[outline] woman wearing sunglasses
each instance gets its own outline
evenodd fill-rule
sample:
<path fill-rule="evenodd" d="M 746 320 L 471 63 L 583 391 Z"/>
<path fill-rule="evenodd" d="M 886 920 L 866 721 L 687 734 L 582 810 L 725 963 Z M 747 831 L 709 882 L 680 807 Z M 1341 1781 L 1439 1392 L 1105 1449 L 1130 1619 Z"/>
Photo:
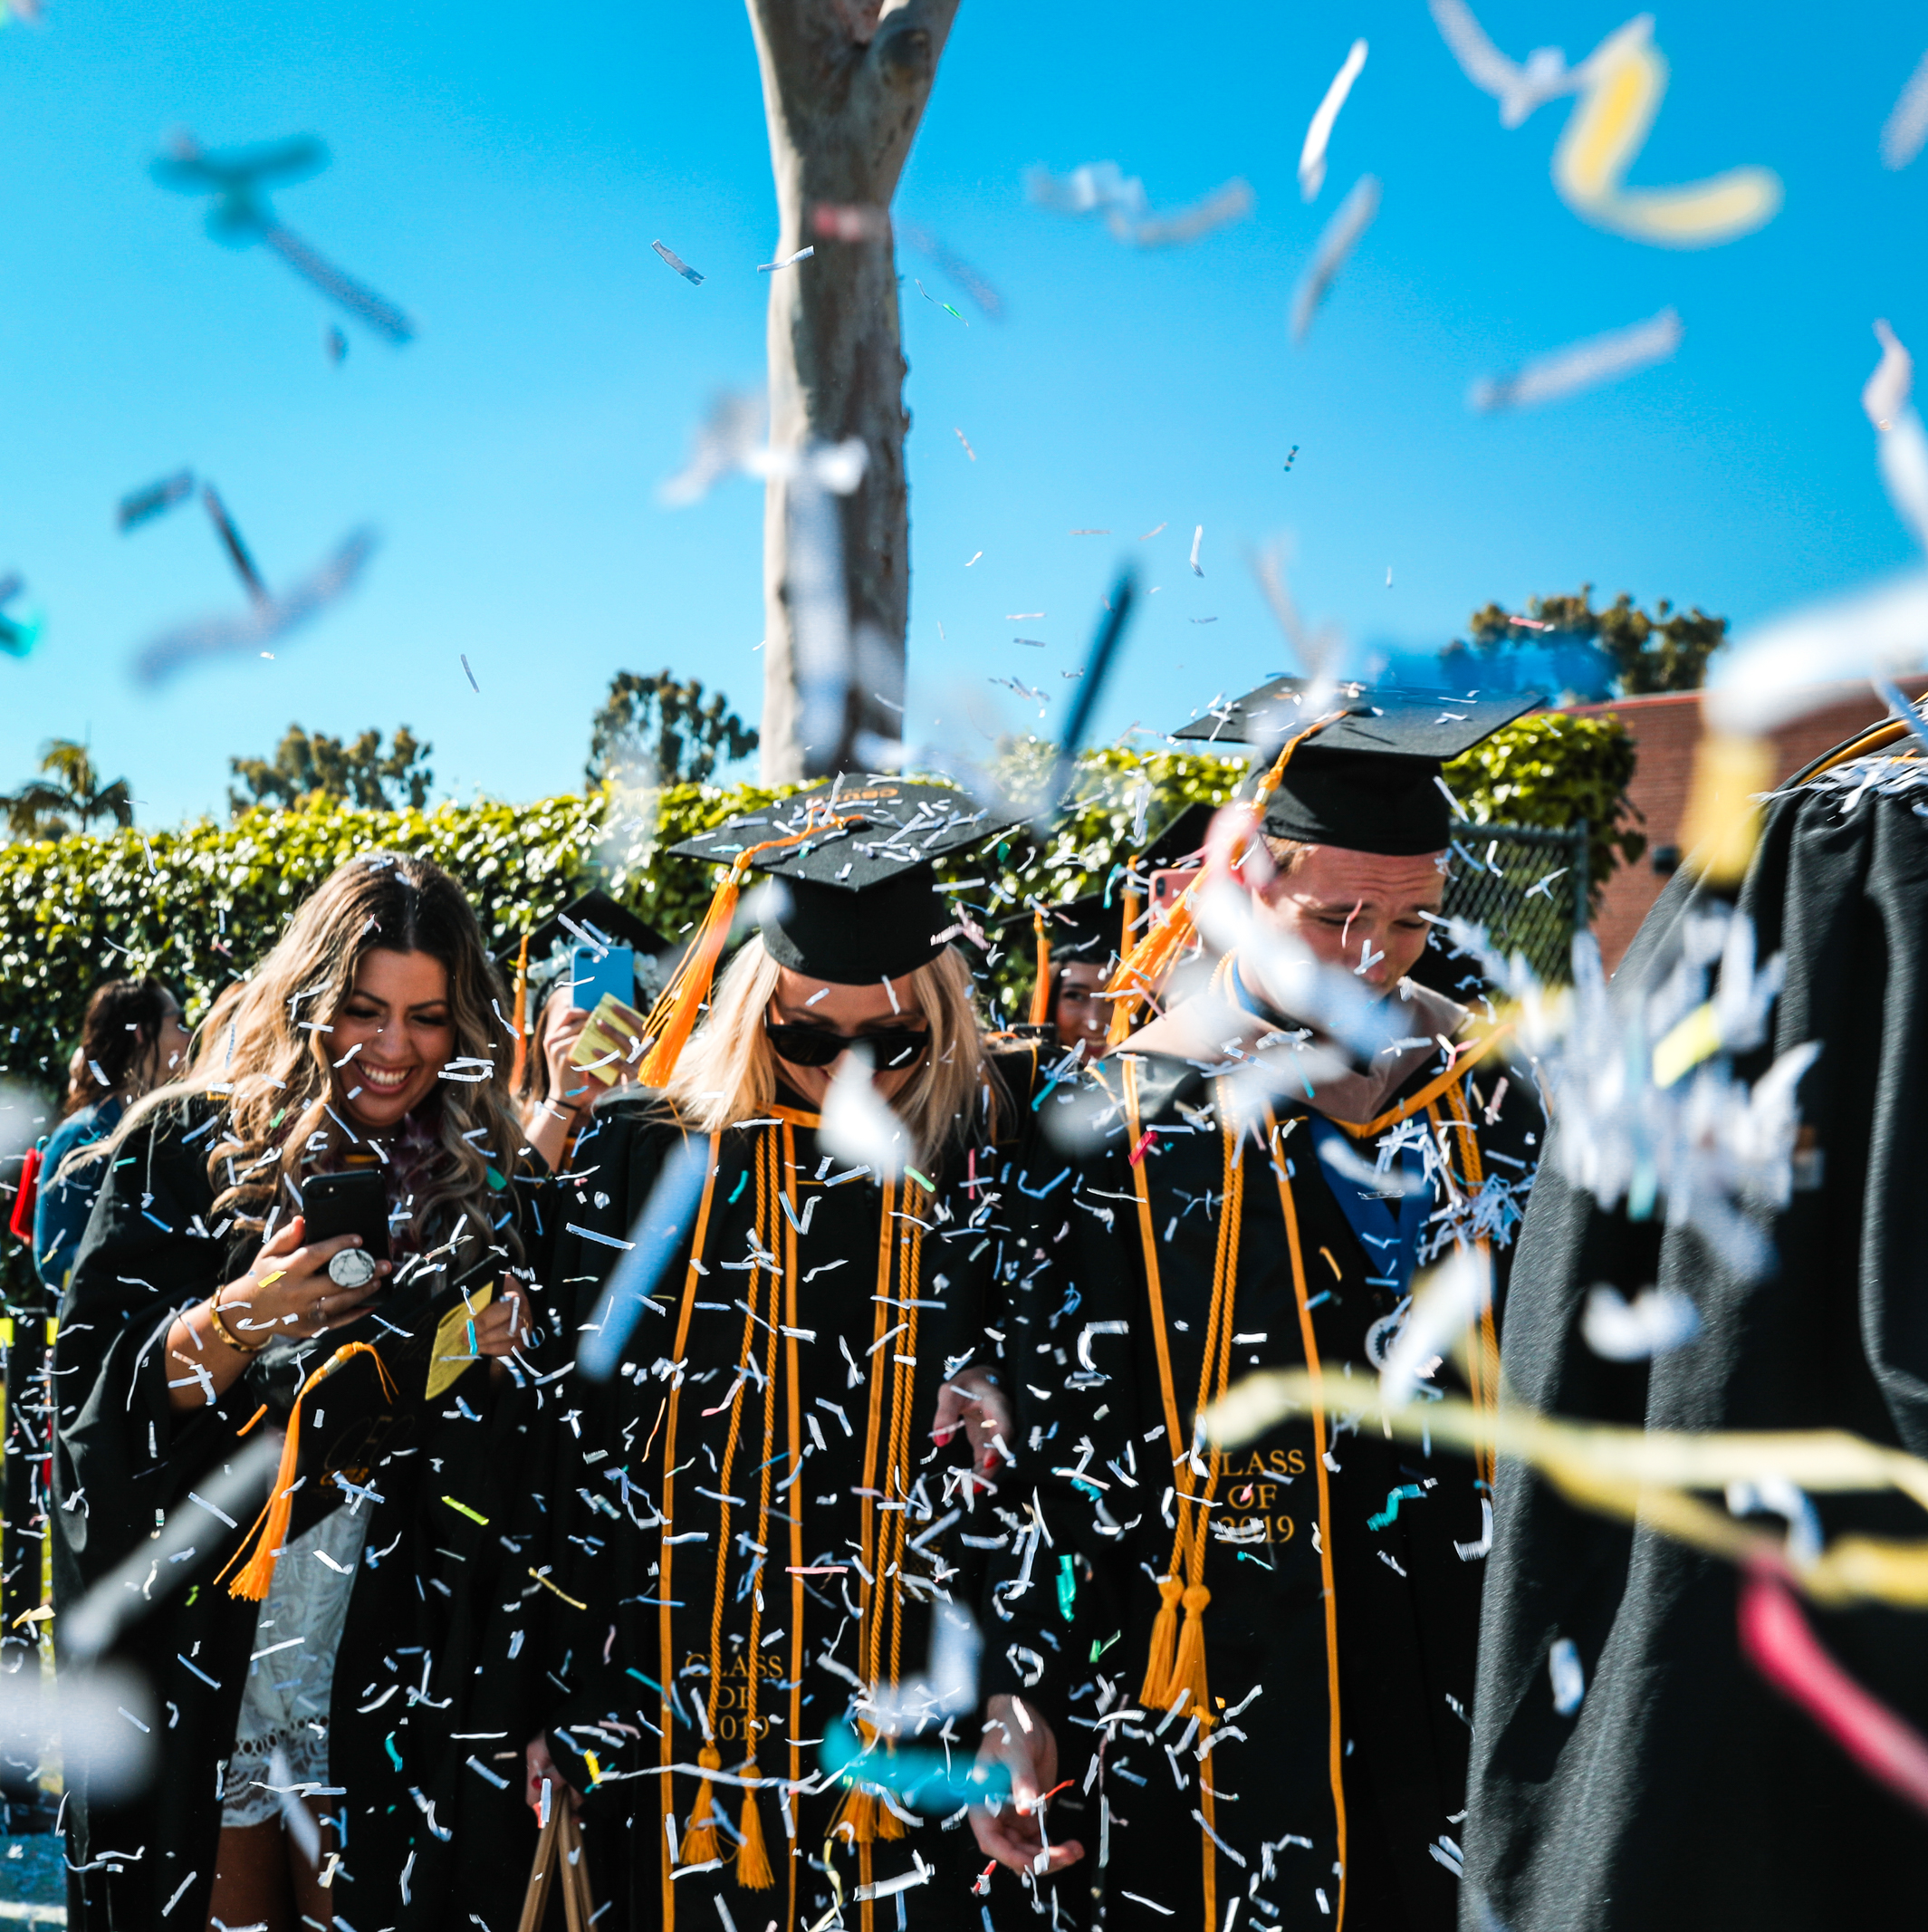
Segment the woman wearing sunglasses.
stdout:
<path fill-rule="evenodd" d="M 986 1497 L 1009 1418 L 990 1370 L 1001 1335 L 987 1335 L 994 1270 L 1017 1250 L 999 1186 L 1000 1139 L 1030 1116 L 982 1041 L 968 966 L 946 943 L 955 925 L 929 862 L 997 835 L 963 795 L 938 786 L 844 779 L 676 849 L 731 867 L 683 970 L 651 1016 L 643 1087 L 608 1097 L 578 1146 L 558 1277 L 576 1277 L 588 1344 L 569 1401 L 582 1411 L 580 1472 L 561 1497 L 546 1668 L 560 1690 L 546 1734 L 530 1745 L 530 1801 L 542 1811 L 568 1785 L 578 1795 L 600 1889 L 624 1924 L 813 1923 L 836 1908 L 869 1927 L 876 1898 L 919 1889 L 907 1908 L 918 1925 L 976 1927 L 968 1833 L 938 1830 L 964 1801 L 928 1772 L 969 1764 L 975 1685 L 947 1687 L 930 1659 L 970 1642 L 975 1552 L 1005 1534 Z M 740 884 L 753 868 L 773 877 L 758 932 L 710 986 Z M 600 1386 L 589 1378 L 600 1347 L 617 1373 Z"/>

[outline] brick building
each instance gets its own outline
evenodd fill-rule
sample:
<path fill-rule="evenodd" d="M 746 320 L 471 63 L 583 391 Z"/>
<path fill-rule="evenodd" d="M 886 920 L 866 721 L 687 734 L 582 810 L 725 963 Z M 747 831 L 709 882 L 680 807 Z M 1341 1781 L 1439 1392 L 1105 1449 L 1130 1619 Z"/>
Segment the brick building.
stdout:
<path fill-rule="evenodd" d="M 1695 745 L 1703 734 L 1699 692 L 1634 697 L 1615 702 L 1567 707 L 1577 715 L 1615 715 L 1626 725 L 1634 741 L 1639 761 L 1627 793 L 1643 816 L 1648 851 L 1634 866 L 1620 868 L 1607 886 L 1594 928 L 1608 973 L 1615 969 L 1680 857 L 1680 830 L 1686 805 Z M 1881 720 L 1885 708 L 1871 691 L 1866 697 L 1841 701 L 1793 720 L 1772 735 L 1777 783 L 1845 739 Z M 1928 690 L 1928 678 L 1898 680 L 1911 699 Z"/>

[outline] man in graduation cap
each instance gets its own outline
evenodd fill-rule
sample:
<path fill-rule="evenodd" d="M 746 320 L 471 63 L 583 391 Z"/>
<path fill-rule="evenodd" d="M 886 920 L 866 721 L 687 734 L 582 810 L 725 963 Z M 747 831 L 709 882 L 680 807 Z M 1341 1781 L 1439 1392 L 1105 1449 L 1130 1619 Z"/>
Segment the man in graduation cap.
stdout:
<path fill-rule="evenodd" d="M 1010 1424 L 985 1366 L 996 1274 L 1016 1267 L 1001 1150 L 1026 1124 L 1034 1051 L 993 1058 L 979 1028 L 955 912 L 933 861 L 974 855 L 1005 830 L 957 790 L 854 775 L 800 793 L 673 849 L 725 870 L 678 974 L 649 1015 L 640 1083 L 603 1097 L 574 1151 L 557 1270 L 589 1338 L 568 1399 L 580 1412 L 579 1466 L 560 1495 L 546 1667 L 561 1692 L 530 1762 L 532 1780 L 554 1766 L 580 1793 L 600 1889 L 623 1925 L 811 1924 L 839 1909 L 853 1929 L 899 1924 L 899 1892 L 919 1925 L 976 1927 L 968 1833 L 937 1829 L 965 1802 L 952 1781 L 971 1764 L 969 1674 L 945 1662 L 969 1651 L 968 1545 L 997 1533 L 984 1486 Z M 745 907 L 758 928 L 719 976 L 715 969 L 752 873 L 767 882 Z"/>
<path fill-rule="evenodd" d="M 1347 1415 L 1345 1379 L 1374 1378 L 1403 1322 L 1416 1275 L 1463 1251 L 1471 1265 L 1500 1275 L 1538 1153 L 1534 1089 L 1505 1058 L 1505 1032 L 1407 979 L 1442 901 L 1451 817 L 1439 768 L 1525 708 L 1344 691 L 1312 713 L 1289 679 L 1251 695 L 1191 734 L 1281 747 L 1251 798 L 1221 814 L 1195 882 L 1118 972 L 1118 1046 L 1080 1093 L 1042 1109 L 1082 1149 L 1070 1189 L 1031 1174 L 1038 1262 L 1017 1284 L 1007 1343 L 1024 1480 L 1036 1483 L 1032 1534 L 994 1559 L 986 1755 L 1009 1764 L 1021 1802 L 1068 1778 L 1096 1794 L 1099 1830 L 1071 1845 L 1033 1808 L 973 1813 L 983 1849 L 1013 1867 L 1089 1859 L 1093 1898 L 1106 1926 L 1227 1928 L 1242 1909 L 1259 1926 L 1447 1928 L 1453 1925 L 1480 1582 L 1490 1538 L 1491 1455 L 1472 1463 L 1360 1433 Z M 1229 1455 L 1194 1435 L 1197 1414 L 1251 1370 L 1307 1369 L 1330 1399 Z M 1433 1389 L 1464 1380 L 1475 1403 L 1495 1397 L 1497 1293 L 1471 1317 L 1457 1365 L 1424 1363 Z M 1127 1038 L 1136 995 L 1164 986 L 1173 1004 Z"/>

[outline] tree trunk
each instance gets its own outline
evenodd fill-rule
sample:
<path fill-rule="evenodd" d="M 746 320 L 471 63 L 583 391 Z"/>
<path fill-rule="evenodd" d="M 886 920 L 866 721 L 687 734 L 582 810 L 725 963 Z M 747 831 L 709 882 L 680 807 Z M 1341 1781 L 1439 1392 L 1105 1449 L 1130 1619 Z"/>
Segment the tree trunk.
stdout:
<path fill-rule="evenodd" d="M 780 220 L 775 261 L 814 245 L 814 257 L 772 273 L 767 330 L 772 470 L 767 484 L 764 533 L 765 682 L 761 742 L 764 782 L 784 782 L 873 764 L 901 738 L 909 572 L 903 359 L 888 207 L 927 100 L 958 0 L 747 0 L 760 62 Z M 868 461 L 860 483 L 848 495 L 830 496 L 800 466 L 812 447 L 860 439 Z M 816 232 L 811 212 L 820 207 L 872 210 L 868 233 L 852 240 Z"/>

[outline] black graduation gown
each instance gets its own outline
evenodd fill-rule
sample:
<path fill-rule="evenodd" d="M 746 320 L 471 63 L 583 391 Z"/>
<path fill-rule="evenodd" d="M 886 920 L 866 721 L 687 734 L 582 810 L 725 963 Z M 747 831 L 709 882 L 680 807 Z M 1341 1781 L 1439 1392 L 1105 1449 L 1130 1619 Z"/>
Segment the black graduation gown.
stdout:
<path fill-rule="evenodd" d="M 1779 1257 L 1764 1278 L 1744 1279 L 1693 1229 L 1606 1211 L 1559 1172 L 1559 1137 L 1529 1217 L 1514 1271 L 1504 1367 L 1520 1403 L 1548 1414 L 1675 1430 L 1840 1429 L 1928 1455 L 1928 1349 L 1919 1206 L 1928 1161 L 1928 796 L 1916 764 L 1875 771 L 1864 760 L 1774 803 L 1737 904 L 1754 922 L 1758 959 L 1786 950 L 1786 980 L 1764 1044 L 1733 1062 L 1736 1075 L 1752 1081 L 1779 1053 L 1818 1040 L 1822 1052 L 1798 1088 L 1801 1140 L 1812 1145 L 1783 1211 L 1748 1208 Z M 1920 1898 L 1928 1821 L 1874 1782 L 1752 1671 L 1737 1648 L 1737 1572 L 1658 1534 L 1576 1509 L 1518 1464 L 1502 1465 L 1497 1535 L 1484 1605 L 1464 1923 L 1529 1932 L 1883 1923 L 1893 1903 Z M 1928 1630 L 1918 1611 L 1803 1607 L 1823 1643 L 1846 1669 L 1916 1726 L 1928 1731 Z M 1578 1330 L 1587 1290 L 1604 1281 L 1630 1297 L 1651 1283 L 1692 1298 L 1704 1325 L 1698 1338 L 1648 1362 L 1613 1363 L 1591 1352 Z M 1630 1013 L 1675 970 L 1688 923 L 1723 899 L 1683 872 L 1650 915 L 1610 988 L 1616 1007 Z M 1896 1495 L 1814 1495 L 1824 1533 L 1920 1538 L 1921 1514 Z M 1554 1710 L 1547 1658 L 1560 1637 L 1576 1644 L 1588 1688 L 1575 1715 Z"/>
<path fill-rule="evenodd" d="M 231 1466 L 257 1408 L 285 1415 L 293 1386 L 344 1341 L 387 1339 L 360 1322 L 305 1350 L 265 1351 L 212 1407 L 177 1414 L 169 1408 L 165 1333 L 176 1312 L 245 1270 L 257 1241 L 202 1237 L 213 1222 L 202 1110 L 161 1118 L 129 1142 L 107 1176 L 63 1301 L 52 1373 L 55 1404 L 53 1588 L 57 1654 L 62 1620 L 167 1520 L 184 1511 L 197 1527 L 193 1552 L 101 1659 L 136 1674 L 151 1701 L 157 1773 L 139 1797 L 110 1802 L 91 1797 L 86 1767 L 69 1757 L 65 1812 L 74 1925 L 93 1928 L 204 1925 L 216 1867 L 220 1767 L 232 1747 L 260 1609 L 215 1581 L 240 1548 L 269 1482 L 228 1526 L 191 1498 Z M 516 1560 L 504 1542 L 528 1525 L 523 1480 L 540 1461 L 533 1391 L 495 1387 L 479 1363 L 373 1452 L 368 1483 L 379 1494 L 340 1644 L 331 1695 L 329 1797 L 343 1859 L 332 1896 L 349 1926 L 412 1927 L 512 1920 L 534 1841 L 520 1788 L 528 1687 L 505 1657 Z M 315 1481 L 297 1494 L 290 1535 L 302 1533 L 347 1498 Z M 310 1404 L 347 1415 L 360 1362 L 320 1388 Z M 477 1252 L 492 1283 L 504 1263 Z"/>
<path fill-rule="evenodd" d="M 1141 1695 L 1175 1541 L 1169 1416 L 1190 1445 L 1217 1276 L 1228 1170 L 1218 1081 L 1193 1062 L 1160 1055 L 1119 1055 L 1095 1070 L 1103 1142 L 1067 1176 L 1052 1155 L 1030 1181 L 1039 1263 L 1018 1283 L 1010 1335 L 1012 1387 L 1046 1543 L 994 1555 L 989 1685 L 1041 1706 L 1060 1741 L 1059 1774 L 1094 1788 L 1101 1805 L 1079 1828 L 1095 1920 L 1109 1927 L 1184 1927 L 1222 1932 L 1233 1902 L 1247 1902 L 1248 1924 L 1330 1927 L 1338 1913 L 1341 1829 L 1348 1927 L 1448 1927 L 1453 1922 L 1489 1472 L 1463 1457 L 1361 1432 L 1344 1417 L 1347 1379 L 1372 1383 L 1400 1295 L 1388 1257 L 1404 1226 L 1422 1264 L 1475 1226 L 1472 1203 L 1482 1203 L 1500 1300 L 1518 1198 L 1538 1157 L 1535 1089 L 1495 1052 L 1450 1076 L 1415 1072 L 1354 1145 L 1367 1160 L 1387 1134 L 1445 1144 L 1458 1200 L 1441 1179 L 1356 1234 L 1336 1197 L 1304 1103 L 1280 1105 L 1276 1160 L 1265 1153 L 1263 1119 L 1241 1141 L 1228 1374 L 1308 1366 L 1307 1330 L 1331 1394 L 1320 1428 L 1297 1419 L 1229 1454 L 1206 1520 L 1202 1629 L 1213 1726 L 1202 1740 L 1185 1707 L 1171 1724 Z M 1172 1373 L 1165 1397 L 1146 1263 L 1148 1221 Z M 1493 1395 L 1492 1340 L 1473 1331 L 1484 1399 Z M 1289 1194 L 1299 1235 L 1297 1278 L 1285 1219 Z M 1463 1110 L 1479 1164 L 1453 1123 Z M 1434 1384 L 1464 1390 L 1447 1364 Z"/>
<path fill-rule="evenodd" d="M 981 1133 L 944 1158 L 933 1194 L 906 1178 L 889 1188 L 820 1148 L 814 1115 L 781 1099 L 769 1121 L 719 1135 L 695 1273 L 686 1232 L 607 1384 L 570 1383 L 581 1424 L 566 1549 L 566 1598 L 552 1601 L 548 1673 L 561 1686 L 548 1733 L 558 1764 L 587 1799 L 584 1819 L 598 1896 L 624 1925 L 714 1927 L 718 1901 L 743 1925 L 815 1923 L 833 1904 L 823 1860 L 845 1791 L 823 1767 L 840 1741 L 849 1749 L 858 1685 L 903 1683 L 927 1671 L 935 1604 L 975 1602 L 979 1543 L 1001 1533 L 990 1498 L 959 1486 L 970 1457 L 964 1434 L 941 1448 L 930 1435 L 944 1379 L 995 1355 L 984 1330 L 993 1275 L 1012 1238 L 991 1228 L 990 1190 L 1007 1155 Z M 556 1275 L 588 1312 L 682 1136 L 655 1093 L 630 1089 L 604 1100 L 569 1167 L 579 1192 L 566 1202 Z M 847 1924 L 897 1925 L 900 1900 L 853 1904 L 856 1889 L 935 1866 L 937 1877 L 903 1896 L 900 1908 L 918 1926 L 979 1926 L 969 1889 L 975 1850 L 958 1800 L 909 1811 L 903 1831 L 837 1854 Z M 717 1867 L 687 1852 L 705 1726 L 724 1775 L 762 1780 L 754 1802 L 774 1886 L 746 1889 L 739 1866 L 744 1786 L 715 1781 Z M 908 1748 L 968 1770 L 978 1737 L 970 1709 L 931 1717 Z M 1002 1055 L 1002 1134 L 1021 1130 L 1034 1053 Z M 896 1571 L 910 1586 L 874 1590 L 865 1578 Z M 781 1256 L 782 1274 L 748 1264 L 756 1248 Z"/>

